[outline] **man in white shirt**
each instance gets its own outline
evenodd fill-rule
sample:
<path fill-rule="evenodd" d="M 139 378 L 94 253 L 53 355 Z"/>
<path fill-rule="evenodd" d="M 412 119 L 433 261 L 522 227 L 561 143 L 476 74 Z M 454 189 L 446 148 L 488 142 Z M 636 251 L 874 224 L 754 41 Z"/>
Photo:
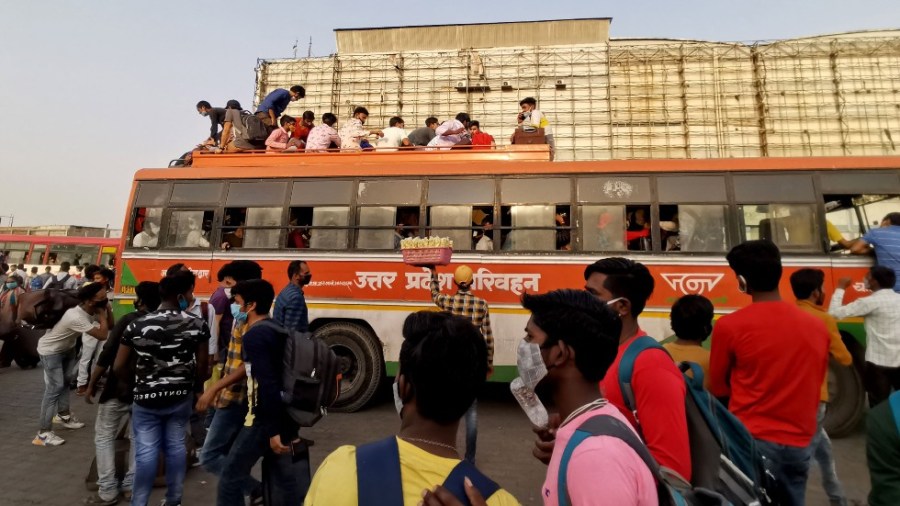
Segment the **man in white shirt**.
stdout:
<path fill-rule="evenodd" d="M 64 289 L 68 290 L 77 288 L 78 280 L 69 274 L 71 264 L 67 261 L 65 261 L 60 264 L 59 270 L 55 277 L 52 277 L 48 279 L 43 288 L 46 289 L 52 287 Z"/>
<path fill-rule="evenodd" d="M 435 129 L 436 136 L 428 143 L 428 147 L 435 148 L 447 149 L 461 142 L 464 138 L 468 138 L 468 127 L 471 119 L 467 113 L 462 112 L 457 115 L 455 119 L 446 121 Z"/>
<path fill-rule="evenodd" d="M 134 236 L 132 245 L 135 247 L 144 248 L 155 248 L 158 244 L 160 226 L 158 221 L 154 218 L 149 218 L 145 220 L 143 229 L 141 232 Z"/>
<path fill-rule="evenodd" d="M 873 407 L 888 398 L 892 390 L 900 390 L 900 293 L 894 292 L 893 288 L 896 281 L 896 275 L 892 269 L 884 266 L 873 266 L 866 275 L 865 282 L 872 294 L 844 305 L 843 300 L 846 288 L 852 283 L 848 277 L 840 279 L 827 311 L 837 319 L 863 316 L 867 343 L 865 358 L 864 384 L 869 396 L 870 407 Z"/>
<path fill-rule="evenodd" d="M 383 150 L 390 150 L 385 148 L 396 148 L 402 146 L 411 146 L 405 127 L 405 121 L 401 118 L 396 116 L 389 119 L 389 128 L 383 129 L 384 136 L 377 141 L 377 147 Z"/>

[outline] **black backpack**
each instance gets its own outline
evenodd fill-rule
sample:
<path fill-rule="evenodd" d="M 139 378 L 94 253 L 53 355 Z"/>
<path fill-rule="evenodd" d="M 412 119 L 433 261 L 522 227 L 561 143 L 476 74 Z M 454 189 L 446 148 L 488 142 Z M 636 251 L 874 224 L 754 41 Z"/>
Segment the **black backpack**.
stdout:
<path fill-rule="evenodd" d="M 315 338 L 310 332 L 301 332 L 291 329 L 286 329 L 270 319 L 265 319 L 263 323 L 275 328 L 286 336 L 284 345 L 282 383 L 282 400 L 290 417 L 302 427 L 311 427 L 327 413 L 327 409 L 336 401 L 340 391 L 341 371 L 339 359 L 323 340 Z"/>
<path fill-rule="evenodd" d="M 67 272 L 63 278 L 59 279 L 56 275 L 51 275 L 49 284 L 44 287 L 46 289 L 55 288 L 59 289 L 63 289 L 66 283 L 71 276 Z"/>
<path fill-rule="evenodd" d="M 268 138 L 269 132 L 269 128 L 262 122 L 264 121 L 254 114 L 247 113 L 241 115 L 242 129 L 239 136 L 244 140 L 254 143 L 263 142 Z"/>

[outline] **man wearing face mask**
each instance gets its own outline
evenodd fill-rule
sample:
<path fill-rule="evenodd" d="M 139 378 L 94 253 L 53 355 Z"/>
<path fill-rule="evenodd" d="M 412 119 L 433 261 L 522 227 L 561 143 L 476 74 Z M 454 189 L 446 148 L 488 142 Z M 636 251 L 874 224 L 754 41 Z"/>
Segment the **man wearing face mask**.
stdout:
<path fill-rule="evenodd" d="M 404 323 L 402 333 L 404 339 L 399 352 L 399 371 L 394 386 L 394 400 L 402 421 L 397 436 L 360 446 L 342 446 L 330 454 L 318 468 L 304 502 L 304 506 L 334 506 L 442 504 L 456 504 L 444 500 L 452 489 L 456 499 L 464 503 L 472 484 L 485 486 L 480 495 L 487 500 L 479 502 L 491 506 L 517 505 L 515 498 L 485 477 L 470 463 L 461 459 L 456 447 L 456 435 L 461 419 L 486 381 L 486 347 L 483 337 L 468 319 L 445 312 L 422 311 L 409 315 Z M 433 492 L 436 486 L 443 483 L 437 493 Z"/>
<path fill-rule="evenodd" d="M 645 265 L 624 258 L 614 257 L 600 260 L 587 267 L 584 274 L 585 290 L 603 302 L 618 315 L 622 322 L 618 352 L 615 360 L 600 383 L 601 392 L 642 434 L 650 453 L 660 465 L 675 471 L 688 482 L 691 478 L 691 458 L 685 407 L 686 388 L 682 374 L 667 353 L 661 349 L 646 349 L 635 358 L 631 380 L 635 408 L 628 407 L 619 382 L 619 368 L 622 357 L 629 346 L 646 333 L 640 327 L 638 319 L 654 289 L 654 279 Z"/>
<path fill-rule="evenodd" d="M 228 313 L 233 323 L 228 328 L 229 339 L 221 378 L 206 389 L 196 403 L 196 411 L 203 412 L 212 406 L 215 411 L 209 426 L 200 456 L 200 463 L 207 471 L 217 476 L 221 476 L 226 457 L 244 422 L 244 418 L 248 410 L 246 369 L 243 359 L 243 336 L 249 327 L 246 313 L 242 312 L 238 304 L 230 302 L 231 288 L 221 288 L 229 297 Z M 262 278 L 262 269 L 255 261 L 232 261 L 223 268 L 222 278 L 224 286 L 242 281 Z M 262 497 L 261 483 L 251 476 L 246 476 L 242 484 L 242 492 L 255 500 Z"/>
<path fill-rule="evenodd" d="M 274 307 L 273 320 L 286 329 L 307 332 L 309 328 L 308 312 L 303 288 L 310 283 L 312 276 L 311 270 L 305 261 L 295 260 L 288 265 L 287 273 L 289 282 L 277 297 Z"/>
<path fill-rule="evenodd" d="M 106 287 L 96 282 L 81 288 L 76 294 L 80 304 L 66 311 L 61 320 L 39 340 L 37 350 L 40 356 L 44 372 L 45 390 L 41 407 L 40 430 L 31 443 L 38 446 L 57 446 L 66 442 L 52 431 L 52 423 L 58 423 L 67 428 L 75 429 L 84 427 L 84 423 L 78 420 L 69 410 L 69 393 L 67 387 L 75 370 L 73 366 L 76 358 L 75 347 L 78 334 L 86 333 L 100 340 L 106 340 L 110 323 L 113 319 L 111 309 L 108 304 Z"/>
<path fill-rule="evenodd" d="M 648 505 L 657 503 L 656 484 L 650 470 L 635 451 L 623 440 L 613 436 L 601 435 L 587 438 L 577 446 L 566 463 L 562 462 L 570 441 L 582 425 L 589 421 L 606 420 L 621 428 L 640 445 L 640 439 L 623 414 L 603 397 L 597 388 L 616 358 L 623 321 L 608 306 L 587 292 L 572 290 L 558 290 L 547 294 L 523 296 L 522 305 L 532 313 L 525 327 L 526 337 L 520 345 L 518 364 L 521 376 L 529 379 L 541 400 L 556 408 L 562 421 L 556 432 L 556 441 L 541 494 L 545 505 L 558 505 L 560 496 L 566 497 L 573 506 L 598 505 Z M 561 476 L 568 478 L 565 482 L 558 481 Z"/>
<path fill-rule="evenodd" d="M 160 283 L 161 303 L 158 310 L 136 320 L 125 329 L 113 368 L 121 381 L 127 381 L 127 364 L 134 352 L 136 359 L 132 422 L 135 450 L 135 472 L 132 497 L 132 505 L 147 506 L 157 472 L 159 452 L 164 452 L 167 489 L 164 505 L 173 506 L 181 504 L 186 465 L 185 435 L 194 403 L 195 394 L 201 392 L 206 376 L 210 332 L 206 321 L 188 312 L 189 302 L 193 297 L 194 274 L 188 271 L 179 271 L 162 279 Z"/>
<path fill-rule="evenodd" d="M 739 289 L 753 298 L 751 304 L 719 319 L 714 326 L 710 351 L 709 391 L 718 398 L 729 398 L 728 408 L 745 426 L 757 442 L 757 448 L 764 457 L 767 473 L 774 477 L 765 489 L 777 505 L 803 505 L 811 455 L 810 444 L 816 431 L 816 422 L 822 386 L 828 365 L 829 335 L 824 322 L 781 299 L 779 290 L 782 268 L 779 250 L 775 244 L 766 240 L 754 240 L 735 246 L 725 257 L 737 278 Z"/>
<path fill-rule="evenodd" d="M 135 311 L 128 314 L 117 321 L 102 349 L 88 384 L 85 399 L 88 404 L 92 404 L 100 380 L 105 377 L 105 382 L 100 395 L 95 427 L 95 437 L 98 492 L 85 499 L 85 504 L 102 505 L 110 505 L 118 503 L 120 492 L 130 501 L 134 472 L 134 445 L 131 445 L 128 464 L 128 471 L 121 482 L 117 481 L 115 459 L 115 439 L 123 422 L 130 418 L 133 399 L 133 386 L 135 374 L 133 360 L 126 363 L 128 371 L 122 375 L 130 381 L 120 382 L 117 374 L 105 374 L 113 365 L 121 343 L 121 337 L 128 325 L 152 311 L 156 311 L 160 303 L 159 283 L 143 281 L 134 289 L 137 298 L 134 302 Z"/>

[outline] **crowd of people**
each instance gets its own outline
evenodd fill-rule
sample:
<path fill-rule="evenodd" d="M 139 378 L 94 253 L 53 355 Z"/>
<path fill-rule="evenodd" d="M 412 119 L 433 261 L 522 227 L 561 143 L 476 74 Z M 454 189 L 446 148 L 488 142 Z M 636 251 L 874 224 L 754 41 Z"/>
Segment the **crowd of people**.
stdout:
<path fill-rule="evenodd" d="M 419 311 L 407 317 L 393 391 L 400 422 L 396 435 L 358 447 L 342 446 L 329 455 L 313 475 L 307 445 L 296 422 L 287 415 L 279 390 L 285 329 L 310 330 L 304 288 L 313 279 L 309 263 L 297 260 L 288 264 L 284 288 L 277 294 L 256 262 L 236 259 L 218 270 L 219 286 L 207 304 L 194 297 L 195 275 L 182 264 L 173 265 L 158 282 L 141 282 L 136 289 L 135 311 L 115 322 L 108 301 L 111 271 L 89 268 L 92 281 L 77 289 L 78 302 L 38 343 L 46 383 L 34 445 L 55 447 L 64 443 L 53 427 L 83 428 L 70 406 L 68 386 L 78 368 L 77 393 L 90 402 L 99 394 L 95 433 L 98 491 L 84 503 L 113 505 L 124 497 L 136 505 L 146 505 L 162 458 L 167 491 L 163 505 L 180 505 L 185 474 L 195 444 L 200 465 L 218 477 L 217 505 L 269 504 L 344 505 L 367 504 L 517 504 L 516 499 L 476 468 L 477 394 L 492 373 L 494 344 L 488 302 L 472 293 L 474 271 L 465 265 L 454 271 L 455 294 L 442 294 L 436 270 L 432 268 L 431 296 L 439 312 Z M 769 240 L 754 240 L 733 247 L 726 257 L 740 290 L 750 298 L 750 305 L 715 320 L 713 302 L 700 295 L 687 295 L 674 302 L 669 319 L 676 336 L 662 347 L 628 351 L 647 335 L 639 322 L 656 282 L 645 265 L 619 256 L 600 260 L 584 268 L 584 287 L 522 296 L 522 307 L 531 313 L 517 351 L 517 365 L 536 399 L 551 413 L 546 424 L 535 428 L 534 456 L 548 467 L 540 494 L 545 504 L 666 504 L 659 469 L 690 484 L 695 471 L 681 362 L 697 363 L 710 393 L 722 400 L 751 435 L 764 467 L 760 484 L 772 504 L 803 505 L 811 462 L 820 466 L 825 491 L 833 504 L 847 504 L 823 424 L 829 398 L 826 372 L 830 358 L 845 366 L 853 360 L 837 328 L 837 319 L 863 316 L 867 335 L 865 386 L 871 406 L 867 447 L 872 483 L 869 505 L 896 504 L 900 501 L 900 434 L 890 422 L 900 420 L 900 300 L 895 269 L 879 264 L 869 269 L 864 282 L 871 294 L 844 304 L 849 279 L 840 279 L 827 307 L 826 275 L 822 270 L 803 268 L 789 276 L 794 301 L 781 294 L 782 263 L 779 249 Z M 124 420 L 130 416 L 133 442 L 127 473 L 116 474 L 115 443 Z M 94 367 L 87 378 L 76 365 L 76 342 L 80 339 Z M 454 443 L 460 422 L 466 425 L 466 447 L 462 459 Z M 66 287 L 71 276 L 62 271 L 48 282 Z M 263 481 L 252 476 L 251 468 L 263 461 Z M 629 368 L 630 382 L 622 384 L 620 368 Z M 14 297 L 7 284 L 0 301 Z M 6 283 L 19 283 L 19 274 L 11 273 Z"/>
<path fill-rule="evenodd" d="M 198 146 L 213 152 L 241 152 L 263 150 L 270 152 L 306 152 L 396 150 L 400 148 L 417 149 L 439 149 L 462 148 L 478 150 L 497 147 L 494 137 L 482 130 L 479 121 L 471 119 L 468 113 L 460 112 L 455 118 L 442 121 L 435 117 L 427 118 L 424 126 L 409 131 L 402 117 L 392 116 L 385 128 L 372 128 L 366 125 L 370 112 L 363 106 L 355 106 L 350 117 L 338 124 L 338 117 L 331 112 L 322 113 L 319 125 L 315 123 L 316 115 L 315 111 L 306 111 L 298 118 L 283 114 L 291 102 L 305 98 L 304 86 L 296 85 L 288 89 L 275 89 L 262 100 L 254 113 L 242 109 L 238 100 L 228 100 L 224 108 L 211 106 L 208 101 L 202 100 L 196 106 L 198 113 L 210 119 L 210 136 Z M 517 128 L 509 143 L 536 143 L 529 140 L 537 137 L 539 142 L 549 144 L 552 154 L 555 144 L 547 116 L 537 109 L 537 101 L 530 96 L 520 101 L 521 112 L 516 116 Z"/>

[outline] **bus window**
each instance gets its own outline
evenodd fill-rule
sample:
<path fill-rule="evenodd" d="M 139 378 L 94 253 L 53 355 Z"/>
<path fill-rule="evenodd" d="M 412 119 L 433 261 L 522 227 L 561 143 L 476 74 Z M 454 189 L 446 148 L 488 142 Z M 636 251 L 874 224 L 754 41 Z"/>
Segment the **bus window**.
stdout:
<path fill-rule="evenodd" d="M 900 209 L 900 197 L 896 196 L 861 196 L 859 205 L 861 206 L 863 218 L 865 221 L 867 231 L 872 228 L 879 228 L 885 216 Z"/>
<path fill-rule="evenodd" d="M 226 208 L 223 221 L 222 232 L 222 242 L 221 247 L 225 249 L 242 248 L 272 249 L 278 248 L 280 243 L 282 208 L 278 207 L 251 207 L 249 208 Z"/>
<path fill-rule="evenodd" d="M 131 244 L 133 247 L 140 248 L 150 249 L 158 247 L 161 220 L 163 209 L 158 207 L 150 208 L 143 207 L 135 209 L 135 215 L 132 224 Z"/>
<path fill-rule="evenodd" d="M 349 247 L 349 230 L 350 212 L 349 207 L 343 206 L 323 207 L 312 208 L 312 226 L 309 233 L 309 245 L 310 249 L 344 250 Z"/>
<path fill-rule="evenodd" d="M 501 207 L 501 249 L 508 251 L 555 251 L 557 247 L 557 230 L 568 230 L 568 227 L 559 227 L 557 220 L 558 214 L 564 213 L 568 215 L 568 206 L 544 205 L 516 205 Z"/>
<path fill-rule="evenodd" d="M 660 205 L 660 220 L 659 224 L 663 251 L 710 252 L 722 252 L 727 251 L 726 231 L 727 227 L 726 216 L 726 209 L 724 205 Z"/>
<path fill-rule="evenodd" d="M 12 265 L 13 264 L 26 263 L 26 257 L 30 247 L 30 244 L 26 242 L 0 242 L 0 251 L 8 253 L 5 263 Z"/>
<path fill-rule="evenodd" d="M 582 251 L 625 251 L 624 233 L 625 227 L 625 206 L 619 205 L 582 205 L 581 210 L 583 224 L 581 228 L 582 238 Z"/>
<path fill-rule="evenodd" d="M 468 205 L 457 206 L 453 205 L 437 205 L 428 207 L 428 217 L 429 235 L 447 237 L 453 241 L 453 250 L 464 251 L 475 249 L 475 245 L 482 239 L 481 227 L 473 227 L 475 216 L 472 206 Z M 482 218 L 487 215 L 480 213 Z M 477 223 L 481 225 L 480 218 Z M 487 242 L 482 246 L 486 247 Z"/>
<path fill-rule="evenodd" d="M 171 212 L 166 244 L 168 247 L 181 248 L 209 248 L 214 211 L 210 210 L 182 210 Z"/>
<path fill-rule="evenodd" d="M 815 205 L 811 204 L 765 204 L 761 205 L 739 205 L 744 224 L 744 240 L 769 239 L 782 249 L 803 250 L 814 250 L 819 249 L 819 236 L 816 223 Z"/>
<path fill-rule="evenodd" d="M 47 245 L 43 244 L 34 244 L 32 248 L 31 254 L 29 259 L 27 263 L 34 264 L 43 264 L 44 260 L 44 256 L 47 250 Z"/>
<path fill-rule="evenodd" d="M 826 215 L 827 234 L 832 251 L 840 251 L 849 247 L 849 242 L 865 234 L 869 229 L 879 227 L 884 216 L 900 207 L 900 197 L 885 195 L 833 194 L 824 196 Z"/>
<path fill-rule="evenodd" d="M 418 235 L 419 217 L 419 207 L 403 207 L 382 206 L 378 207 L 359 207 L 359 229 L 357 243 L 357 249 L 378 249 L 382 250 L 399 249 L 401 240 L 408 237 L 414 237 Z"/>
<path fill-rule="evenodd" d="M 57 263 L 68 262 L 72 265 L 93 264 L 98 261 L 100 247 L 95 245 L 59 244 L 51 244 L 51 256 L 55 261 L 51 263 Z"/>
<path fill-rule="evenodd" d="M 652 246 L 650 205 L 639 205 L 637 206 L 626 206 L 626 231 L 625 233 L 628 251 L 648 251 L 652 250 Z"/>

